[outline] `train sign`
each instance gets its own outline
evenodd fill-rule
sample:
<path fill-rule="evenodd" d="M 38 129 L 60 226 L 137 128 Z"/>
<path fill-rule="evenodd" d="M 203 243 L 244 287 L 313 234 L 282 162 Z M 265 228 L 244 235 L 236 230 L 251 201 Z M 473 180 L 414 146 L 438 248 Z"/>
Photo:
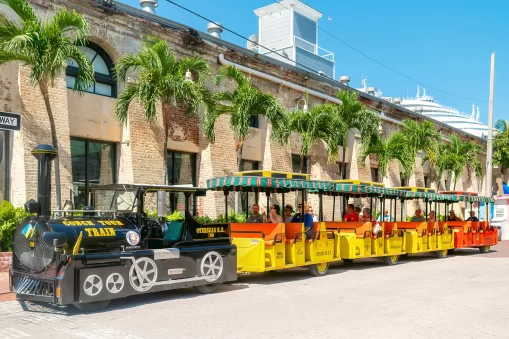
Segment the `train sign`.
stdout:
<path fill-rule="evenodd" d="M 0 129 L 3 130 L 7 130 L 20 131 L 21 127 L 21 115 L 16 113 L 0 112 Z"/>

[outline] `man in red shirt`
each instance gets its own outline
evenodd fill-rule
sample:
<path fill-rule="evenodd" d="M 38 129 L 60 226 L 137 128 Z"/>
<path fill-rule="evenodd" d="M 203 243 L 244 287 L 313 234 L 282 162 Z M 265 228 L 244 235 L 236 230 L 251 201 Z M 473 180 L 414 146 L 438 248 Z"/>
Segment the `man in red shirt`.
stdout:
<path fill-rule="evenodd" d="M 347 212 L 344 216 L 343 221 L 348 222 L 358 222 L 359 220 L 359 214 L 354 211 L 354 205 L 352 204 L 348 204 L 347 211 Z"/>

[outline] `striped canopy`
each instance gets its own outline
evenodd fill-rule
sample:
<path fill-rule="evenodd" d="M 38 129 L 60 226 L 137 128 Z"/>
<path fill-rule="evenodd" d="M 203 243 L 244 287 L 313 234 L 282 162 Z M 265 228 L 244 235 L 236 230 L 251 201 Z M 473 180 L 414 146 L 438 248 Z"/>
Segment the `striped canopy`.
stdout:
<path fill-rule="evenodd" d="M 213 178 L 206 181 L 207 189 L 213 190 L 224 191 L 257 192 L 266 192 L 281 193 L 298 190 L 304 190 L 308 189 L 308 181 L 302 180 L 278 178 L 243 176 L 229 176 L 225 177 Z"/>
<path fill-rule="evenodd" d="M 206 181 L 207 189 L 219 191 L 260 192 L 283 193 L 300 190 L 305 190 L 311 193 L 321 193 L 325 195 L 332 196 L 362 197 L 375 196 L 382 196 L 386 198 L 413 199 L 426 199 L 430 201 L 457 202 L 493 202 L 493 198 L 471 195 L 457 195 L 411 190 L 401 190 L 360 184 L 342 183 L 329 181 L 309 180 L 305 180 L 290 178 L 280 178 L 256 176 L 227 176 L 225 177 L 213 178 Z"/>

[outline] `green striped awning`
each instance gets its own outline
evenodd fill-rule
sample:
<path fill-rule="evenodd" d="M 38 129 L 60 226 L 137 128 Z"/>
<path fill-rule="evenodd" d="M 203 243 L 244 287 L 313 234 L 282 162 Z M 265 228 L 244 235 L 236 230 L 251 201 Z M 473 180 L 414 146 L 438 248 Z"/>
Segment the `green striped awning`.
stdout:
<path fill-rule="evenodd" d="M 276 193 L 280 192 L 281 193 L 291 191 L 307 189 L 307 181 L 301 180 L 278 178 L 261 177 L 241 176 L 228 176 L 226 177 L 213 178 L 206 181 L 207 189 L 212 190 L 224 191 L 225 190 L 231 191 L 252 192 L 264 192 L 268 191 Z"/>

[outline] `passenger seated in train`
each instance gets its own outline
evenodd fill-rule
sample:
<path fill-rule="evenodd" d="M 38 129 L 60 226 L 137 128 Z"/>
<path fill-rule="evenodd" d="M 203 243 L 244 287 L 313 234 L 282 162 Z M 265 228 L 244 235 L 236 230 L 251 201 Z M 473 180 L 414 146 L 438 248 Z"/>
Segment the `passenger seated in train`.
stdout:
<path fill-rule="evenodd" d="M 363 207 L 362 213 L 359 219 L 359 221 L 364 222 L 368 222 L 373 221 L 371 215 L 371 213 L 370 208 L 365 207 L 364 209 Z"/>
<path fill-rule="evenodd" d="M 428 218 L 428 222 L 436 222 L 436 216 L 435 211 L 430 211 L 429 214 Z"/>
<path fill-rule="evenodd" d="M 270 222 L 273 223 L 282 223 L 283 221 L 283 219 L 281 215 L 280 214 L 280 206 L 276 204 L 273 204 L 269 213 Z"/>
<path fill-rule="evenodd" d="M 424 222 L 424 216 L 421 214 L 422 212 L 420 208 L 418 208 L 415 210 L 415 214 L 411 219 L 412 222 Z"/>
<path fill-rule="evenodd" d="M 248 217 L 246 222 L 249 223 L 262 223 L 266 222 L 266 215 L 264 215 L 260 214 L 260 209 L 259 205 L 255 203 L 255 204 L 252 205 L 252 215 Z"/>
<path fill-rule="evenodd" d="M 454 210 L 450 210 L 449 214 L 447 218 L 447 221 L 462 221 L 457 215 L 456 217 Z"/>
<path fill-rule="evenodd" d="M 379 216 L 376 221 L 378 222 L 382 221 L 385 222 L 390 222 L 391 220 L 389 213 L 387 208 L 385 208 L 382 215 Z"/>
<path fill-rule="evenodd" d="M 343 221 L 348 222 L 358 222 L 359 220 L 359 215 L 354 209 L 354 205 L 352 204 L 348 204 L 347 211 L 343 218 Z"/>
<path fill-rule="evenodd" d="M 355 212 L 359 217 L 360 218 L 362 214 L 361 208 L 359 207 L 355 207 L 354 210 Z"/>
<path fill-rule="evenodd" d="M 312 217 L 313 222 L 318 222 L 318 217 L 315 216 L 313 212 L 313 207 L 310 205 L 308 205 L 307 213 L 309 213 Z"/>
<path fill-rule="evenodd" d="M 304 213 L 304 220 L 301 220 L 301 215 L 303 212 L 303 206 L 300 202 L 298 205 L 299 211 L 300 212 L 296 214 L 292 220 L 292 222 L 304 223 L 304 231 L 306 235 L 306 238 L 309 239 L 313 238 L 314 234 L 313 229 L 313 218 L 311 214 L 307 211 Z"/>
<path fill-rule="evenodd" d="M 470 211 L 470 216 L 467 220 L 467 221 L 471 221 L 478 222 L 479 221 L 478 217 L 476 217 L 475 212 L 475 211 Z"/>
<path fill-rule="evenodd" d="M 284 209 L 284 221 L 285 223 L 289 223 L 292 222 L 293 218 L 294 218 L 293 213 L 293 206 L 288 204 L 287 204 Z"/>

